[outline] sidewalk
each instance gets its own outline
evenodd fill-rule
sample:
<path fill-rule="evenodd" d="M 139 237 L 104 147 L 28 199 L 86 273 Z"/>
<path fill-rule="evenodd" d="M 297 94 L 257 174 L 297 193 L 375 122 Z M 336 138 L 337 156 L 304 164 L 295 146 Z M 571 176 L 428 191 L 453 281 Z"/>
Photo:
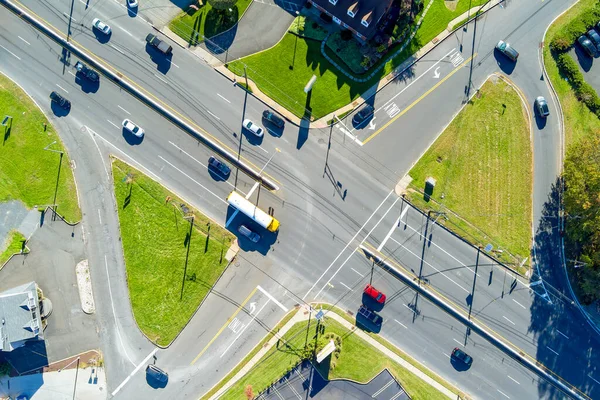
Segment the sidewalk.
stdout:
<path fill-rule="evenodd" d="M 450 399 L 456 399 L 457 395 L 421 371 L 421 369 L 428 369 L 432 374 L 436 374 L 422 364 L 420 370 L 374 339 L 367 334 L 350 323 L 345 319 L 336 313 L 332 311 L 326 314 L 326 318 L 331 318 L 339 323 L 388 357 L 439 391 Z M 245 375 L 264 355 L 268 353 L 271 349 L 296 323 L 300 322 L 307 321 L 309 317 L 309 313 L 306 308 L 301 307 L 296 313 L 261 349 L 242 369 L 212 396 L 208 400 L 216 400 Z"/>

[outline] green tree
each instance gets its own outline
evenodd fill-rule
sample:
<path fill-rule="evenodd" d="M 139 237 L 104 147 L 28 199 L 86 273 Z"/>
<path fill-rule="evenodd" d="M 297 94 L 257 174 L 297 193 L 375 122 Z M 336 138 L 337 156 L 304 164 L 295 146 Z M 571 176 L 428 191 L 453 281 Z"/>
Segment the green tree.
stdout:
<path fill-rule="evenodd" d="M 213 8 L 217 10 L 228 10 L 229 8 L 233 8 L 237 2 L 237 0 L 208 0 L 208 2 L 211 6 Z"/>

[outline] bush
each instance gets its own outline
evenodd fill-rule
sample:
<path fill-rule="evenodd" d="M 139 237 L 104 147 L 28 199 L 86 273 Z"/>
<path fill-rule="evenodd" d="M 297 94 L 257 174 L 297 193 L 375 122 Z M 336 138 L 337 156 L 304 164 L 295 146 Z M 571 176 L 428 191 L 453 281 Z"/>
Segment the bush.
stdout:
<path fill-rule="evenodd" d="M 556 33 L 551 42 L 550 45 L 551 50 L 555 52 L 564 52 L 572 46 L 579 36 L 583 35 L 585 33 L 597 23 L 600 18 L 600 4 L 597 4 L 590 9 L 585 10 L 568 24 L 563 27 L 560 31 Z"/>
<path fill-rule="evenodd" d="M 568 53 L 560 53 L 557 57 L 557 64 L 561 72 L 568 80 L 574 91 L 577 98 L 582 102 L 594 113 L 600 117 L 600 99 L 593 87 L 588 84 L 585 80 L 575 61 L 573 59 Z"/>
<path fill-rule="evenodd" d="M 348 41 L 352 39 L 353 35 L 351 31 L 346 29 L 341 31 L 340 34 L 341 39 L 345 41 Z"/>
<path fill-rule="evenodd" d="M 209 3 L 214 9 L 219 10 L 226 10 L 230 8 L 233 8 L 237 2 L 237 0 L 208 0 Z"/>
<path fill-rule="evenodd" d="M 11 368 L 10 364 L 6 363 L 0 363 L 0 378 L 1 378 L 10 374 Z"/>

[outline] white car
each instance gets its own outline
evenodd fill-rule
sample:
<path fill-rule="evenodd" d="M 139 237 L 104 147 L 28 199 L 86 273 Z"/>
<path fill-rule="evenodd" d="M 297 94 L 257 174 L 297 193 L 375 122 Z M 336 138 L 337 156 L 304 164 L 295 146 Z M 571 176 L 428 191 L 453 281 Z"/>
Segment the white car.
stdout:
<path fill-rule="evenodd" d="M 140 138 L 144 136 L 144 130 L 128 119 L 125 119 L 122 123 L 123 127 L 128 131 L 134 135 Z"/>
<path fill-rule="evenodd" d="M 250 119 L 245 119 L 243 122 L 243 127 L 252 133 L 256 136 L 260 138 L 264 136 L 264 132 L 263 128 L 249 120 Z"/>
<path fill-rule="evenodd" d="M 102 22 L 99 18 L 95 18 L 93 21 L 93 27 L 97 29 L 106 35 L 110 35 L 111 31 L 111 30 L 110 26 Z"/>
<path fill-rule="evenodd" d="M 136 0 L 126 0 L 128 8 L 134 8 L 138 7 L 138 1 Z"/>

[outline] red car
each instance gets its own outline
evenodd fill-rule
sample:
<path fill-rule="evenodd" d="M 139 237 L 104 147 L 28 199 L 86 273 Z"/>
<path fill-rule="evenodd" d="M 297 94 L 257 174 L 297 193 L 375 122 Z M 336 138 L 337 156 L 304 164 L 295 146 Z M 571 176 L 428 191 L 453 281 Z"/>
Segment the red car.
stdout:
<path fill-rule="evenodd" d="M 377 301 L 377 302 L 382 304 L 385 303 L 386 298 L 385 294 L 377 290 L 376 288 L 369 284 L 368 283 L 364 290 L 364 293 L 368 296 L 372 298 Z"/>

